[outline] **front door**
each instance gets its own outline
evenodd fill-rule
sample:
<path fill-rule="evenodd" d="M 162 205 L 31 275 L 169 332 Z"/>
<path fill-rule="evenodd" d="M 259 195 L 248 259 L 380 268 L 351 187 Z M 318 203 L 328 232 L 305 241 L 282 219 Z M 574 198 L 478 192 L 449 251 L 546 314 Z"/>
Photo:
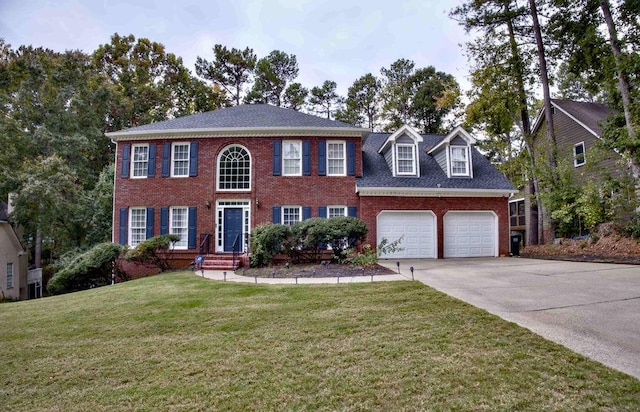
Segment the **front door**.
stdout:
<path fill-rule="evenodd" d="M 224 229 L 223 250 L 226 252 L 232 252 L 234 244 L 237 238 L 237 251 L 243 251 L 243 242 L 244 240 L 242 236 L 243 222 L 243 208 L 224 208 L 224 217 L 223 221 Z"/>

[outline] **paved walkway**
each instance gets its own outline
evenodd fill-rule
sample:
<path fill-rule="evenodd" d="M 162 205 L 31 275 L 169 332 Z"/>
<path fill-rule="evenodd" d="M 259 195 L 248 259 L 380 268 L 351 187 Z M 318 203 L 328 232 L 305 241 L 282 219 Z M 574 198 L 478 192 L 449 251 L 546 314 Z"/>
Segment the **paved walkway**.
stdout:
<path fill-rule="evenodd" d="M 363 276 L 330 277 L 320 278 L 305 277 L 291 278 L 275 278 L 255 277 L 236 275 L 233 271 L 203 270 L 194 272 L 198 275 L 213 280 L 245 283 L 268 284 L 336 284 L 377 282 L 386 281 L 411 280 L 411 276 L 407 276 L 402 274 Z"/>

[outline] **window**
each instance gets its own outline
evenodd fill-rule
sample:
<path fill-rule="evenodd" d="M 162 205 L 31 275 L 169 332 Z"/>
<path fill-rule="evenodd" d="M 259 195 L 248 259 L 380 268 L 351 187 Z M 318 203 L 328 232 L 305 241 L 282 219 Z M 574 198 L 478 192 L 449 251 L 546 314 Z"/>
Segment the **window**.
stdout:
<path fill-rule="evenodd" d="M 302 173 L 302 156 L 301 141 L 283 141 L 283 175 L 294 176 L 300 176 Z"/>
<path fill-rule="evenodd" d="M 13 263 L 7 263 L 7 267 L 6 284 L 7 289 L 12 288 L 13 288 Z"/>
<path fill-rule="evenodd" d="M 188 236 L 188 209 L 185 207 L 172 207 L 170 210 L 170 234 L 174 234 L 180 236 L 180 240 L 174 243 L 173 248 L 176 249 L 187 249 L 188 243 L 187 244 Z"/>
<path fill-rule="evenodd" d="M 451 174 L 454 176 L 469 176 L 469 169 L 468 152 L 466 146 L 451 146 Z"/>
<path fill-rule="evenodd" d="M 250 190 L 251 172 L 251 160 L 248 152 L 243 146 L 230 146 L 221 153 L 218 163 L 218 190 L 233 190 L 237 191 L 246 190 Z"/>
<path fill-rule="evenodd" d="M 147 177 L 149 156 L 149 146 L 145 144 L 146 145 L 133 145 L 132 168 L 132 177 Z"/>
<path fill-rule="evenodd" d="M 574 146 L 574 166 L 577 167 L 584 165 L 586 162 L 585 151 L 585 147 L 584 142 L 581 142 L 575 145 Z"/>
<path fill-rule="evenodd" d="M 146 223 L 147 219 L 146 212 L 146 208 L 131 208 L 130 212 L 129 239 L 129 244 L 132 248 L 136 246 L 143 241 L 146 240 Z"/>
<path fill-rule="evenodd" d="M 329 206 L 327 212 L 327 217 L 330 218 L 336 217 L 347 216 L 347 208 L 344 206 Z"/>
<path fill-rule="evenodd" d="M 289 226 L 292 226 L 297 223 L 301 221 L 301 217 L 302 215 L 301 211 L 301 207 L 295 206 L 296 207 L 286 206 L 282 208 L 282 224 Z"/>
<path fill-rule="evenodd" d="M 415 145 L 398 144 L 396 147 L 397 171 L 398 175 L 415 175 L 415 162 L 414 158 L 415 152 Z"/>
<path fill-rule="evenodd" d="M 189 143 L 174 143 L 172 146 L 172 164 L 171 177 L 184 177 L 189 176 L 189 147 L 190 147 Z"/>
<path fill-rule="evenodd" d="M 345 142 L 328 142 L 327 145 L 327 169 L 328 175 L 339 176 L 345 175 L 345 162 L 346 158 L 345 153 Z"/>
<path fill-rule="evenodd" d="M 512 227 L 519 226 L 526 226 L 525 213 L 525 203 L 524 199 L 515 201 L 511 201 L 509 204 L 510 224 Z"/>

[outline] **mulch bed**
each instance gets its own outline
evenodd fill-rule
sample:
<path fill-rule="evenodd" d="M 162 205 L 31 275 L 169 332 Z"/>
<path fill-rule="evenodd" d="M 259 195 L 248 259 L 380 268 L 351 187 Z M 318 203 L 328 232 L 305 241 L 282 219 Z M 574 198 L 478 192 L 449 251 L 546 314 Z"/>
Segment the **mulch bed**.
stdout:
<path fill-rule="evenodd" d="M 528 253 L 521 253 L 520 256 L 524 258 L 569 261 L 583 262 L 604 263 L 608 263 L 627 264 L 640 265 L 640 256 L 607 256 L 584 254 L 550 254 Z"/>
<path fill-rule="evenodd" d="M 236 274 L 240 275 L 263 278 L 293 278 L 297 277 L 308 278 L 335 277 L 343 277 L 381 275 L 395 274 L 395 272 L 379 265 L 363 268 L 335 263 L 323 264 L 297 264 L 288 266 L 282 265 L 259 268 L 249 268 L 245 270 L 241 269 L 237 270 Z"/>

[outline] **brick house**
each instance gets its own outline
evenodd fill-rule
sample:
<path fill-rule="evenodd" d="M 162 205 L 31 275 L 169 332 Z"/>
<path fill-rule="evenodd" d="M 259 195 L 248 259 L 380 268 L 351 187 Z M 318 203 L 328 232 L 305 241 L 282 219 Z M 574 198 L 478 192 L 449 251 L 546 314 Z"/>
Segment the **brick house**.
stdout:
<path fill-rule="evenodd" d="M 116 144 L 113 241 L 134 246 L 144 239 L 160 234 L 175 233 L 183 237 L 174 247 L 174 259 L 184 265 L 201 252 L 211 255 L 228 253 L 236 249 L 243 253 L 249 251 L 248 237 L 253 227 L 266 222 L 290 224 L 312 217 L 355 216 L 364 220 L 369 228 L 368 243 L 377 244 L 384 237 L 391 241 L 403 236 L 403 250 L 390 258 L 413 257 L 437 258 L 459 256 L 498 256 L 508 254 L 508 197 L 515 191 L 511 185 L 474 147 L 474 139 L 462 129 L 456 129 L 448 135 L 421 135 L 407 125 L 393 133 L 375 133 L 343 123 L 269 105 L 242 105 L 141 126 L 107 134 Z"/>
<path fill-rule="evenodd" d="M 621 166 L 622 157 L 614 151 L 609 151 L 605 153 L 597 152 L 596 145 L 601 138 L 603 122 L 614 112 L 606 106 L 602 104 L 561 99 L 551 99 L 552 112 L 556 136 L 558 159 L 559 164 L 563 162 L 568 163 L 572 168 L 572 176 L 575 182 L 583 183 L 589 180 L 598 179 L 608 174 L 615 177 L 622 177 L 625 172 L 625 168 Z M 528 185 L 510 200 L 510 220 L 512 232 L 521 234 L 526 244 L 536 244 L 538 240 L 538 211 L 534 201 L 533 185 Z M 548 140 L 546 136 L 546 122 L 543 108 L 535 119 L 532 131 L 534 137 L 533 146 L 535 152 L 543 151 Z M 547 242 L 552 239 L 547 213 L 544 213 L 544 238 Z"/>

